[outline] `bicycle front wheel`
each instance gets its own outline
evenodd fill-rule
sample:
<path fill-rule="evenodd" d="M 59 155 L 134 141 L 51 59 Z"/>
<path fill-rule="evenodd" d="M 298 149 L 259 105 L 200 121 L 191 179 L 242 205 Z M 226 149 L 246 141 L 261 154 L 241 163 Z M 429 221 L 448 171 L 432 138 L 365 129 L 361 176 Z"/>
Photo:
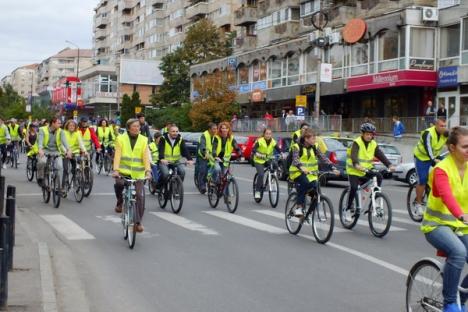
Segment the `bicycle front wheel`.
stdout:
<path fill-rule="evenodd" d="M 158 203 L 161 209 L 165 209 L 165 208 L 167 204 L 168 198 L 166 194 L 167 194 L 168 190 L 168 186 L 161 186 L 161 188 L 159 192 L 157 193 Z"/>
<path fill-rule="evenodd" d="M 276 175 L 272 174 L 271 177 L 271 182 L 269 186 L 269 200 L 272 207 L 272 208 L 276 208 L 278 204 L 279 200 L 279 184 L 278 179 Z"/>
<path fill-rule="evenodd" d="M 344 228 L 348 229 L 352 229 L 356 224 L 359 218 L 359 214 L 358 216 L 354 211 L 350 209 L 349 211 L 347 208 L 348 200 L 350 189 L 348 186 L 342 193 L 340 197 L 339 204 L 339 213 L 340 221 Z M 356 197 L 353 201 L 354 208 L 355 207 L 357 207 L 357 202 Z"/>
<path fill-rule="evenodd" d="M 408 190 L 407 197 L 407 207 L 408 213 L 411 219 L 416 222 L 421 222 L 423 218 L 423 214 L 416 209 L 416 184 L 412 184 L 409 188 Z M 428 194 L 427 195 L 424 191 L 423 198 L 423 203 L 426 203 Z"/>
<path fill-rule="evenodd" d="M 17 169 L 18 167 L 19 152 L 16 150 L 14 153 L 14 168 Z"/>
<path fill-rule="evenodd" d="M 410 270 L 406 283 L 406 312 L 427 311 L 442 311 L 443 307 L 443 297 L 442 293 L 443 283 L 443 273 L 441 269 L 441 265 L 438 261 L 431 259 L 423 259 L 416 263 Z"/>
<path fill-rule="evenodd" d="M 58 174 L 54 174 L 52 183 L 53 187 L 52 193 L 53 205 L 55 208 L 59 208 L 61 199 L 61 195 L 60 188 L 61 188 L 60 181 Z"/>
<path fill-rule="evenodd" d="M 371 200 L 370 205 L 368 213 L 368 218 L 370 229 L 373 235 L 377 237 L 384 237 L 388 232 L 390 230 L 392 218 L 392 209 L 390 201 L 387 195 L 383 193 L 379 192 L 375 194 L 375 205 L 373 208 Z"/>
<path fill-rule="evenodd" d="M 73 191 L 75 199 L 78 203 L 81 203 L 82 199 L 83 201 L 84 193 L 83 176 L 81 170 L 77 170 L 77 171 L 73 180 Z"/>
<path fill-rule="evenodd" d="M 219 202 L 219 197 L 217 193 L 217 186 L 218 185 L 214 184 L 210 179 L 207 184 L 208 185 L 207 194 L 208 199 L 210 207 L 215 208 L 216 208 Z"/>
<path fill-rule="evenodd" d="M 234 177 L 231 177 L 228 181 L 225 189 L 224 196 L 225 201 L 227 208 L 230 213 L 234 213 L 237 209 L 239 200 L 239 191 L 237 183 Z"/>
<path fill-rule="evenodd" d="M 333 205 L 331 201 L 328 197 L 322 195 L 319 202 L 313 211 L 312 216 L 312 228 L 313 234 L 317 242 L 324 244 L 329 241 L 333 233 L 334 225 L 334 214 Z"/>
<path fill-rule="evenodd" d="M 184 198 L 184 194 L 183 183 L 180 177 L 176 176 L 170 179 L 170 194 L 171 192 L 170 201 L 172 210 L 175 214 L 179 213 L 182 207 Z"/>
<path fill-rule="evenodd" d="M 105 160 L 105 168 L 104 168 L 107 175 L 111 173 L 112 169 L 112 160 L 110 156 L 108 155 L 106 155 Z"/>
<path fill-rule="evenodd" d="M 26 169 L 27 180 L 31 182 L 34 178 L 34 168 L 33 159 L 30 157 L 27 158 Z"/>
<path fill-rule="evenodd" d="M 84 196 L 87 197 L 89 196 L 92 190 L 93 186 L 93 173 L 90 167 L 86 166 L 83 171 L 84 183 Z"/>
<path fill-rule="evenodd" d="M 42 187 L 43 199 L 44 203 L 48 203 L 50 200 L 51 193 L 50 188 L 50 180 L 49 173 L 47 172 L 44 173 L 43 182 L 41 183 L 43 183 Z"/>
<path fill-rule="evenodd" d="M 257 181 L 258 177 L 258 173 L 256 173 L 253 180 L 252 190 L 253 194 L 254 200 L 256 203 L 260 203 L 262 201 L 263 197 L 263 187 L 260 191 L 259 189 L 260 195 L 260 197 L 259 198 L 255 198 L 256 186 Z M 264 178 L 267 179 L 267 178 L 266 174 Z"/>
<path fill-rule="evenodd" d="M 130 249 L 133 249 L 135 245 L 136 236 L 136 232 L 135 215 L 136 211 L 135 208 L 135 204 L 132 200 L 128 203 L 127 216 L 128 223 L 127 226 L 128 235 L 127 239 L 128 245 Z"/>
<path fill-rule="evenodd" d="M 297 193 L 295 192 L 291 192 L 288 197 L 285 208 L 285 220 L 286 226 L 290 234 L 296 235 L 301 229 L 303 222 L 303 218 L 299 218 L 295 216 L 295 210 L 297 206 L 296 202 L 297 198 Z"/>

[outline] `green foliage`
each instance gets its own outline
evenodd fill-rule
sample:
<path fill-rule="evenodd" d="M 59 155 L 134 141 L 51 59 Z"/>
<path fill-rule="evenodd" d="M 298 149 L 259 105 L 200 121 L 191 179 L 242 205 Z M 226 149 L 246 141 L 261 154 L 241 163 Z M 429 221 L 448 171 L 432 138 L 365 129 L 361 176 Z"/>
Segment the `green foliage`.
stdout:
<path fill-rule="evenodd" d="M 21 119 L 27 118 L 28 115 L 25 110 L 26 108 L 26 103 L 25 99 L 18 94 L 12 87 L 11 85 L 6 85 L 4 88 L 0 87 L 0 118 L 4 119 L 8 119 L 12 118 Z"/>
<path fill-rule="evenodd" d="M 133 92 L 132 97 L 128 96 L 130 95 L 124 94 L 122 98 L 121 113 L 121 120 L 123 124 L 125 124 L 127 120 L 132 119 L 130 118 L 135 118 L 136 114 L 135 113 L 135 108 L 137 107 L 141 107 L 141 102 L 140 97 L 138 92 Z"/>
<path fill-rule="evenodd" d="M 55 115 L 54 113 L 50 108 L 50 106 L 47 106 L 34 103 L 32 106 L 32 112 L 31 114 L 33 119 L 40 119 L 38 120 L 45 119 L 49 120 Z"/>
<path fill-rule="evenodd" d="M 185 104 L 180 107 L 171 107 L 159 109 L 148 110 L 147 109 L 145 113 L 146 119 L 154 127 L 160 129 L 164 127 L 167 122 L 173 122 L 179 127 L 180 131 L 192 131 L 192 123 L 188 116 L 191 109 L 191 104 Z"/>

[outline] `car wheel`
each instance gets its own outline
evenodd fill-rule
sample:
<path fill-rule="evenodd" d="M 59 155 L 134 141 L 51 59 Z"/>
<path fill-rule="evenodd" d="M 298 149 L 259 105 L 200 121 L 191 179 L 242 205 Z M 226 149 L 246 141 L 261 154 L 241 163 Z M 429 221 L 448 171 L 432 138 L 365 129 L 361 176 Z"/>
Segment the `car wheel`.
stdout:
<path fill-rule="evenodd" d="M 416 184 L 418 179 L 417 178 L 417 174 L 415 170 L 416 169 L 411 169 L 407 174 L 406 178 L 406 182 L 410 185 Z"/>

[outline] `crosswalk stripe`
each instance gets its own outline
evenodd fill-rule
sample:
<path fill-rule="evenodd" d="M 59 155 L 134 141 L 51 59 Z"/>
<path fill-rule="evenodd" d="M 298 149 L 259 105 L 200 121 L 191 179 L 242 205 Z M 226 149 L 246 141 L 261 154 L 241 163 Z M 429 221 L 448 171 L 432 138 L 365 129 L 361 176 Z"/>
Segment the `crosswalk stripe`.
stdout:
<path fill-rule="evenodd" d="M 203 225 L 192 221 L 188 219 L 171 213 L 163 212 L 150 212 L 150 214 L 176 225 L 177 225 L 188 230 L 199 232 L 205 235 L 219 235 L 218 232 Z"/>
<path fill-rule="evenodd" d="M 71 240 L 91 240 L 96 238 L 73 221 L 63 215 L 59 214 L 54 214 L 52 215 L 41 215 L 41 217 L 53 227 L 57 231 L 63 235 L 66 239 Z"/>
<path fill-rule="evenodd" d="M 221 211 L 204 211 L 202 212 L 225 220 L 238 224 L 258 230 L 266 232 L 273 234 L 281 234 L 285 233 L 285 230 L 277 227 L 273 226 L 260 222 L 247 218 L 237 215 Z"/>

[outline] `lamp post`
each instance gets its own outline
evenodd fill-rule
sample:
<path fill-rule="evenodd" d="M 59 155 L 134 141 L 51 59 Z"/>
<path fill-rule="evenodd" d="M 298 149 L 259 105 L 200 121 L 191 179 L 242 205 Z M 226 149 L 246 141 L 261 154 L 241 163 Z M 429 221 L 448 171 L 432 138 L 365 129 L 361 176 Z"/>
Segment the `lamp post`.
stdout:
<path fill-rule="evenodd" d="M 77 49 L 77 62 L 76 77 L 77 81 L 76 79 L 75 97 L 75 102 L 78 107 L 78 82 L 79 76 L 78 78 L 79 72 L 79 68 L 80 54 L 80 50 L 79 46 L 74 43 L 70 41 L 66 40 L 65 42 L 70 44 L 76 47 Z"/>

